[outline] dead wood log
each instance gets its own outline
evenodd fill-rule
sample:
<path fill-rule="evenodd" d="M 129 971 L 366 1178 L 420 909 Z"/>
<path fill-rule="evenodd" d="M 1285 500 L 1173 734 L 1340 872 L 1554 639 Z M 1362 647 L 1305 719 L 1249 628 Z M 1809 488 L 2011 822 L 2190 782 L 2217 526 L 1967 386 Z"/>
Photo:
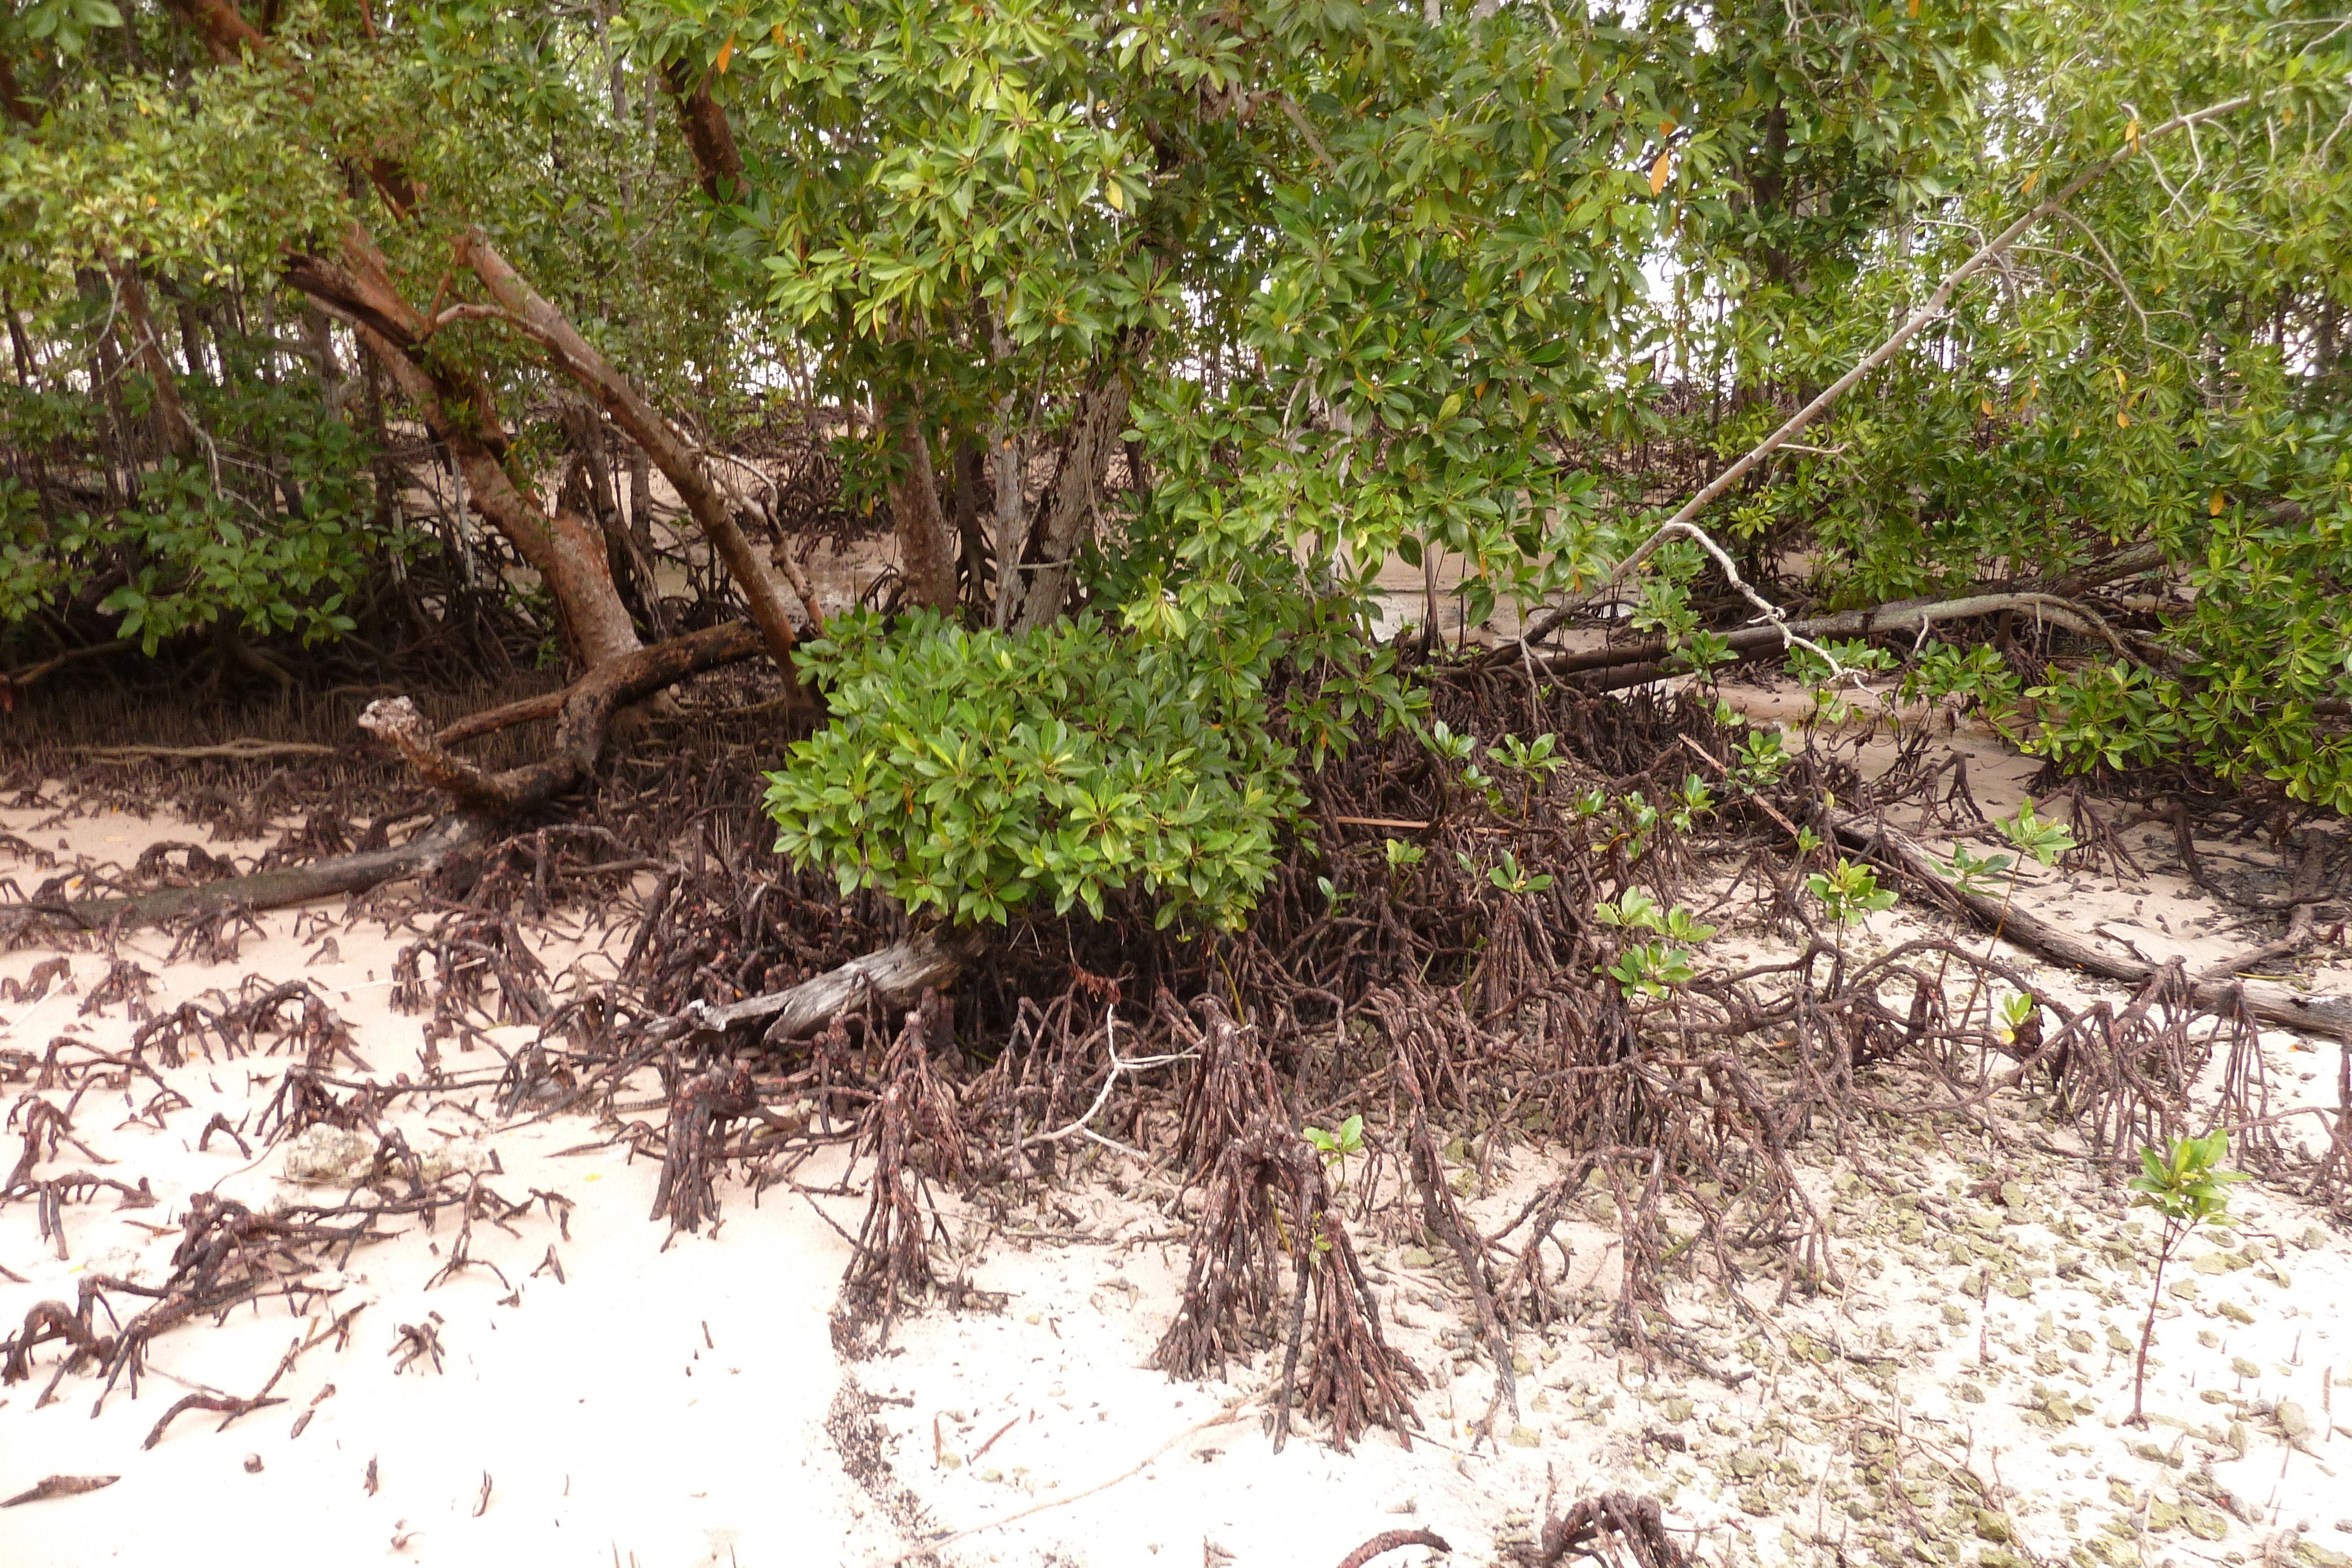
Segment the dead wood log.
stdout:
<path fill-rule="evenodd" d="M 1841 841 L 1864 852 L 1880 852 L 1914 878 L 1936 890 L 1946 901 L 2012 942 L 2060 963 L 2107 979 L 2144 986 L 2162 967 L 2145 958 L 2116 956 L 2018 904 L 1984 893 L 1963 889 L 1921 842 L 1898 830 L 1863 817 L 1841 815 L 1834 825 Z M 2193 993 L 2200 1005 L 2213 1007 L 2239 996 L 2254 1018 L 2271 1026 L 2352 1043 L 2352 996 L 2326 993 L 2305 996 L 2278 986 L 2242 981 L 2210 970 L 2192 977 Z"/>
<path fill-rule="evenodd" d="M 530 810 L 588 777 L 603 751 L 614 713 L 618 709 L 701 671 L 753 656 L 763 645 L 760 630 L 740 622 L 709 628 L 600 664 L 570 688 L 562 700 L 554 743 L 547 759 L 493 774 L 441 748 L 412 700 L 403 697 L 373 701 L 361 717 L 361 727 L 393 747 L 425 780 L 452 797 L 463 811 L 506 818 Z"/>
<path fill-rule="evenodd" d="M 1789 646 L 1789 637 L 1849 637 L 1901 632 L 1922 634 L 1936 622 L 1967 620 L 2012 611 L 2031 613 L 2082 635 L 2097 638 L 2127 661 L 2140 662 L 2101 616 L 2081 605 L 2048 593 L 2020 591 L 1977 595 L 1945 601 L 1906 601 L 1788 622 L 1786 628 L 1769 624 L 1742 627 L 1724 636 L 1732 652 L 1744 657 L 1768 653 Z M 1656 664 L 1662 674 L 1674 651 L 1664 639 L 1651 638 L 1604 648 L 1536 655 L 1535 665 L 1543 673 L 1556 676 Z"/>
<path fill-rule="evenodd" d="M 387 881 L 431 873 L 459 850 L 487 841 L 499 820 L 528 811 L 591 775 L 604 747 L 616 710 L 699 672 L 755 656 L 764 645 L 757 629 L 739 621 L 636 651 L 599 665 L 561 695 L 558 731 L 548 759 L 493 774 L 444 750 L 412 701 L 404 697 L 373 702 L 360 720 L 362 728 L 388 742 L 429 782 L 450 795 L 458 808 L 402 845 L 272 872 L 117 899 L 20 906 L 26 919 L 47 915 L 69 918 L 88 927 L 117 921 L 140 924 L 232 909 L 270 909 L 367 890 Z"/>
<path fill-rule="evenodd" d="M 362 892 L 386 882 L 430 873 L 457 851 L 486 841 L 490 824 L 479 816 L 446 816 L 401 845 L 297 867 L 115 899 L 22 906 L 28 915 L 61 915 L 89 928 L 117 921 L 133 925 L 233 909 L 254 911 L 278 908 L 322 898 Z"/>
<path fill-rule="evenodd" d="M 720 1034 L 745 1025 L 767 1021 L 764 1039 L 776 1043 L 813 1034 L 833 1019 L 871 998 L 895 1008 L 913 1003 L 926 989 L 947 986 L 984 946 L 977 931 L 935 929 L 918 932 L 897 943 L 786 989 L 716 1007 L 696 1002 L 669 1022 L 670 1030 Z"/>

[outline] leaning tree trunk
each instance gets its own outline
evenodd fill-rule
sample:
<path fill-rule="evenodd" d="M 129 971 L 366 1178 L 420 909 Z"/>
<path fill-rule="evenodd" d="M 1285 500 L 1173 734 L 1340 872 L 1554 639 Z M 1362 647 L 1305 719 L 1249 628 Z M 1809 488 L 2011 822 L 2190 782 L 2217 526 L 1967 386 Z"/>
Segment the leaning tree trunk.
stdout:
<path fill-rule="evenodd" d="M 501 461 L 507 440 L 487 388 L 430 361 L 423 350 L 434 325 L 411 307 L 392 282 L 388 267 L 365 229 L 354 220 L 344 227 L 340 262 L 306 255 L 293 257 L 286 279 L 322 308 L 352 324 L 360 340 L 456 458 L 474 508 L 497 528 L 547 584 L 583 664 L 592 668 L 636 651 L 643 645 L 610 573 L 602 535 L 586 521 L 562 509 L 547 510 L 513 481 Z"/>
<path fill-rule="evenodd" d="M 478 230 L 468 230 L 456 241 L 456 258 L 473 271 L 499 307 L 497 319 L 542 345 L 557 367 L 595 398 L 670 481 L 721 559 L 745 600 L 774 660 L 793 689 L 799 690 L 792 653 L 797 640 L 782 591 L 736 521 L 734 497 L 707 470 L 695 446 L 579 333 L 569 319 L 518 275 Z M 823 623 L 812 590 L 786 553 L 776 557 L 776 564 L 795 575 L 795 585 L 812 625 Z"/>
<path fill-rule="evenodd" d="M 877 411 L 891 433 L 901 467 L 890 482 L 888 492 L 900 548 L 900 569 L 907 583 L 907 603 L 944 612 L 957 603 L 957 552 L 939 501 L 935 472 L 929 459 L 929 440 L 913 408 L 886 405 Z"/>
<path fill-rule="evenodd" d="M 1109 362 L 1101 368 L 1078 402 L 1055 479 L 1022 554 L 1017 606 L 1010 619 L 1013 631 L 1027 631 L 1051 622 L 1064 612 L 1074 576 L 1076 556 L 1096 518 L 1112 454 L 1118 449 L 1133 393 L 1127 361 L 1128 345 L 1123 342 Z"/>

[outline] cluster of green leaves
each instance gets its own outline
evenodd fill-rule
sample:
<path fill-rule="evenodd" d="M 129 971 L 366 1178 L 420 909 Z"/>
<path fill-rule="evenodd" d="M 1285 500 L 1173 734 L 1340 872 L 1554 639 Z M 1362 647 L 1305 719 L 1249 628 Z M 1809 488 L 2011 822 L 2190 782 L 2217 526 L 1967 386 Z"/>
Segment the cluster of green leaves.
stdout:
<path fill-rule="evenodd" d="M 1689 948 L 1702 944 L 1714 936 L 1717 927 L 1697 920 L 1689 910 L 1679 904 L 1664 909 L 1643 889 L 1631 886 L 1615 900 L 1597 904 L 1594 914 L 1603 925 L 1664 937 L 1664 941 L 1630 942 L 1604 969 L 1624 994 L 1663 998 L 1672 988 L 1696 977 L 1696 970 Z"/>
<path fill-rule="evenodd" d="M 412 543 L 374 530 L 369 444 L 325 406 L 314 380 L 269 384 L 256 379 L 188 390 L 190 406 L 209 432 L 209 452 L 190 463 L 168 457 L 146 471 L 130 504 L 110 509 L 63 511 L 14 476 L 0 481 L 0 626 L 58 609 L 91 585 L 111 584 L 94 605 L 150 655 L 180 633 L 224 623 L 254 633 L 288 632 L 315 643 L 352 628 L 344 606 L 374 559 Z M 94 406 L 82 399 L 0 387 L 0 443 L 20 449 L 69 450 L 76 441 L 93 441 Z M 121 392 L 133 417 L 144 413 L 149 394 L 142 378 L 128 378 Z"/>
<path fill-rule="evenodd" d="M 1265 670 L 1207 671 L 1085 616 L 1017 637 L 959 629 L 926 614 L 891 634 L 877 616 L 840 615 L 798 655 L 805 675 L 826 694 L 835 723 L 793 747 L 771 780 L 765 806 L 779 826 L 777 848 L 799 865 L 830 867 L 845 893 L 866 887 L 960 923 L 1003 922 L 1021 909 L 1105 911 L 1108 895 L 1131 890 L 1164 926 L 1187 915 L 1212 925 L 1238 925 L 1272 873 L 1276 833 L 1301 804 L 1288 750 L 1265 727 L 1256 686 Z"/>
<path fill-rule="evenodd" d="M 1841 856 L 1830 870 L 1807 874 L 1806 890 L 1822 902 L 1825 913 L 1841 930 L 1872 915 L 1893 907 L 1899 900 L 1895 890 L 1879 888 L 1874 869 Z"/>
<path fill-rule="evenodd" d="M 2250 1179 L 2244 1173 L 2222 1167 L 2228 1154 L 2228 1131 L 2218 1128 L 2204 1135 L 2175 1137 L 2166 1148 L 2143 1147 L 2140 1152 L 2142 1173 L 2128 1181 L 2135 1206 L 2152 1207 L 2170 1225 L 2187 1228 L 2218 1220 L 2227 1212 L 2228 1186 Z"/>

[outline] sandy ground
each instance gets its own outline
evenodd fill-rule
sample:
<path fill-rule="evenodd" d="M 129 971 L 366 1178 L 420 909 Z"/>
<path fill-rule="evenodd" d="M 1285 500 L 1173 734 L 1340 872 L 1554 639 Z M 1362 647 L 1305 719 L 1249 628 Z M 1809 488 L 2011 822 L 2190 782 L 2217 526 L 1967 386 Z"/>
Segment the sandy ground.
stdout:
<path fill-rule="evenodd" d="M 1556 1483 L 1562 1501 L 1612 1487 L 1656 1496 L 1708 1563 L 1885 1561 L 2172 1568 L 2200 1563 L 2352 1566 L 2352 1398 L 2337 1412 L 2331 1389 L 2352 1385 L 2352 1246 L 2286 1192 L 2241 1187 L 2231 1237 L 2193 1242 L 2165 1282 L 2144 1432 L 2121 1426 L 2147 1288 L 2148 1225 L 2081 1160 L 1935 1127 L 1806 1145 L 1807 1179 L 1833 1224 L 1838 1289 L 1781 1302 L 1776 1280 L 1749 1280 L 1743 1311 L 1713 1284 L 1684 1289 L 1672 1306 L 1718 1378 L 1619 1353 L 1603 1330 L 1615 1280 L 1605 1197 L 1568 1228 L 1571 1320 L 1517 1341 L 1521 1412 L 1480 1437 L 1495 1383 L 1456 1273 L 1387 1217 L 1368 1217 L 1363 1244 L 1396 1338 L 1431 1380 L 1411 1449 L 1385 1431 L 1340 1454 L 1309 1433 L 1272 1455 L 1261 1406 L 1265 1361 L 1196 1386 L 1143 1369 L 1181 1286 L 1186 1199 L 1160 1174 L 1117 1156 L 1005 1222 L 949 1206 L 973 1281 L 1001 1304 L 910 1321 L 875 1360 L 838 1360 L 826 1322 L 863 1201 L 852 1192 L 730 1190 L 722 1228 L 668 1246 L 647 1215 L 656 1173 L 583 1117 L 505 1122 L 472 1093 L 405 1109 L 395 1118 L 417 1150 L 499 1169 L 482 1179 L 508 1199 L 560 1195 L 473 1237 L 478 1267 L 429 1290 L 455 1226 L 411 1221 L 311 1287 L 159 1338 L 137 1398 L 76 1375 L 43 1406 L 58 1348 L 0 1396 L 0 1498 L 56 1474 L 120 1476 L 109 1489 L 0 1511 L 0 1564 L 196 1561 L 797 1564 L 896 1563 L 931 1549 L 947 1564 L 1317 1564 L 1384 1528 L 1433 1528 L 1463 1563 L 1501 1561 Z M 152 1183 L 153 1206 L 68 1205 L 63 1250 L 41 1239 L 30 1202 L 0 1208 L 0 1325 L 99 1272 L 159 1278 L 193 1196 L 210 1191 L 257 1207 L 340 1195 L 285 1179 L 289 1149 L 195 1143 L 214 1113 L 247 1123 L 281 1081 L 289 1058 L 257 1054 L 163 1071 L 190 1107 L 142 1117 L 153 1083 L 110 1082 L 71 1107 L 78 1139 L 36 1176 L 84 1167 Z M 411 934 L 329 911 L 268 915 L 234 959 L 205 966 L 147 933 L 123 946 L 153 976 L 152 1013 L 265 980 L 308 977 L 351 1024 L 377 1078 L 418 1071 L 422 1020 L 391 1008 L 390 967 Z M 2043 912 L 2194 964 L 2250 945 L 2249 927 L 2162 868 L 2169 852 L 2135 838 L 2147 876 L 2033 873 L 2018 895 Z M 2 876 L 29 889 L 47 858 L 127 863 L 158 840 L 205 840 L 184 823 L 33 807 L 1 809 Z M 0 1048 L 40 1055 L 58 1038 L 115 1050 L 136 1026 L 123 1002 L 87 1008 L 107 957 L 69 952 L 70 982 L 0 1006 Z M 2333 1104 L 2336 1046 L 2271 1033 L 2263 1043 L 2278 1107 Z M 189 1389 L 249 1394 L 308 1340 L 273 1392 L 287 1402 L 233 1422 L 192 1411 L 142 1449 L 162 1411 Z M 1471 1212 L 1497 1229 L 1550 1172 L 1539 1149 L 1503 1148 Z M 551 970 L 592 981 L 610 971 L 600 935 L 561 926 L 533 935 Z M 1963 737 L 1985 808 L 2012 810 L 2032 767 Z M 445 1356 L 396 1370 L 402 1325 L 431 1323 Z M 511 1027 L 447 1064 L 467 1071 L 531 1038 Z M 1706 956 L 1734 965 L 1769 940 L 1733 925 Z M 1885 944 L 1927 926 L 1898 908 L 1855 939 Z M 0 979 L 23 980 L 50 953 L 0 954 Z M 858 1172 L 809 1166 L 803 1187 L 855 1186 Z M 2352 988 L 2340 951 L 2315 984 Z M 67 1102 L 20 1078 L 5 1093 Z"/>

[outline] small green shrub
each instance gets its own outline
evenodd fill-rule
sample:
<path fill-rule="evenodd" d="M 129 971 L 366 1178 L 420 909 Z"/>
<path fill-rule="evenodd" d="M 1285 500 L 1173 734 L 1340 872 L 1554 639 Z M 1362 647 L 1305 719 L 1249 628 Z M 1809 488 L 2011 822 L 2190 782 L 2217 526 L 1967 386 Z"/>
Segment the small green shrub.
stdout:
<path fill-rule="evenodd" d="M 1084 617 L 1019 636 L 957 629 L 926 612 L 887 631 L 880 616 L 842 614 L 797 655 L 807 678 L 827 693 L 835 722 L 791 748 L 784 768 L 770 775 L 765 807 L 780 827 L 776 848 L 798 865 L 829 868 L 844 891 L 876 889 L 915 911 L 933 909 L 960 924 L 1003 923 L 1013 911 L 1045 904 L 1060 915 L 1079 903 L 1100 916 L 1108 894 L 1131 889 L 1155 903 L 1160 927 L 1187 914 L 1227 928 L 1238 926 L 1273 872 L 1275 833 L 1305 802 L 1290 769 L 1294 755 L 1265 728 L 1257 672 L 1237 681 L 1191 668 L 1178 655 Z"/>

